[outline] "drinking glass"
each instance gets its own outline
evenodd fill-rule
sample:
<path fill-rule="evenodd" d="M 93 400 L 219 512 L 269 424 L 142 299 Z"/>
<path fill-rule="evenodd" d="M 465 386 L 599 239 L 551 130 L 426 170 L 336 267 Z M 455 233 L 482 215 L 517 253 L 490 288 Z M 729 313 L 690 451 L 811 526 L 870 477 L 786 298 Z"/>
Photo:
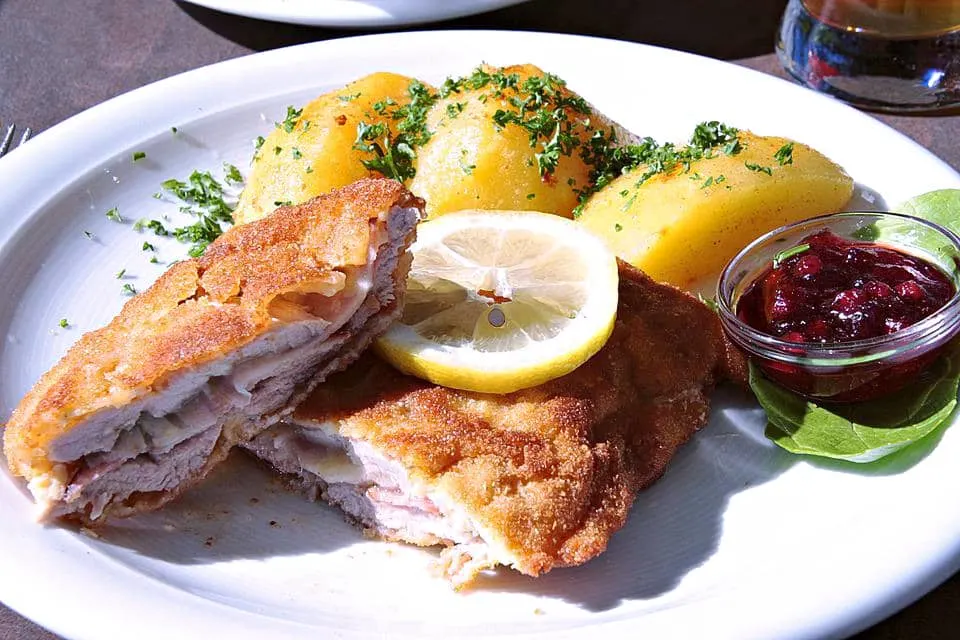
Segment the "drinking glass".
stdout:
<path fill-rule="evenodd" d="M 781 23 L 777 45 L 778 56 L 785 69 L 803 84 L 861 107 L 882 111 L 935 111 L 960 105 L 960 0 L 789 0 Z"/>

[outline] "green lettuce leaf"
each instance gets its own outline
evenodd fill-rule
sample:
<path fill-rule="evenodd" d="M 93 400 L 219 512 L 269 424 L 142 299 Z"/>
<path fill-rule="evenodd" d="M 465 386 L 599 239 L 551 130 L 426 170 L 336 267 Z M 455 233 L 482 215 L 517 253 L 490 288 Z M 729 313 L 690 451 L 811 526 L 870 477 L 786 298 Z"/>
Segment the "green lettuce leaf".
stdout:
<path fill-rule="evenodd" d="M 947 228 L 956 233 L 960 233 L 960 189 L 943 189 L 926 193 L 909 199 L 893 208 L 892 211 L 916 216 L 935 223 Z"/>
<path fill-rule="evenodd" d="M 750 364 L 750 385 L 768 418 L 765 435 L 782 448 L 793 453 L 826 457 L 861 463 L 873 462 L 918 441 L 931 433 L 950 418 L 957 404 L 957 395 L 960 384 L 960 349 L 955 342 L 946 354 L 909 386 L 877 400 L 843 404 L 817 404 L 787 390 L 764 377 L 756 365 Z"/>

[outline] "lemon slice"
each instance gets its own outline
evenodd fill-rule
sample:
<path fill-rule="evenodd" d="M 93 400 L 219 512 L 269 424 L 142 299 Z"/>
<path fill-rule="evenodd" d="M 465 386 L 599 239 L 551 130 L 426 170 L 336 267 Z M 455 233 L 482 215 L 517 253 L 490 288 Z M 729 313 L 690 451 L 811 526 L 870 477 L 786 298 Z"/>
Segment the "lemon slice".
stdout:
<path fill-rule="evenodd" d="M 614 327 L 618 297 L 618 270 L 616 260 L 604 243 L 567 219 L 544 213 L 491 211 L 463 211 L 420 224 L 417 241 L 411 249 L 414 257 L 408 280 L 403 316 L 376 342 L 379 353 L 401 371 L 447 387 L 490 393 L 505 393 L 541 384 L 570 372 L 595 354 L 606 342 Z"/>

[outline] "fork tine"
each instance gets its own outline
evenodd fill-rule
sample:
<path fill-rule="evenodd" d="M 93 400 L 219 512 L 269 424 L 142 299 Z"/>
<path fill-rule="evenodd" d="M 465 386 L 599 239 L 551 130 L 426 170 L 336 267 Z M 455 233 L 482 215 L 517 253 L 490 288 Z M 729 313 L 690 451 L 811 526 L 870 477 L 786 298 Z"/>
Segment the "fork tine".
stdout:
<path fill-rule="evenodd" d="M 18 146 L 22 146 L 25 142 L 26 143 L 32 134 L 32 131 L 30 127 L 26 127 L 24 130 L 18 143 Z"/>
<path fill-rule="evenodd" d="M 0 142 L 0 157 L 6 154 L 9 148 L 14 135 L 16 125 L 11 123 L 7 128 L 3 138 L 2 142 Z"/>

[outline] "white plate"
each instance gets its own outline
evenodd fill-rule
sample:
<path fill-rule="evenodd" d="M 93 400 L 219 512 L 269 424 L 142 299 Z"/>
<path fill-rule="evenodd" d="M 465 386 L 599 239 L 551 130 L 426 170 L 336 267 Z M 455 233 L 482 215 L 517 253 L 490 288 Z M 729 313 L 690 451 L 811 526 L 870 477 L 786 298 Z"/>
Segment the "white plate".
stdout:
<path fill-rule="evenodd" d="M 764 440 L 762 415 L 748 395 L 719 391 L 711 424 L 677 455 L 663 480 L 639 496 L 626 528 L 613 537 L 608 552 L 583 567 L 557 570 L 535 581 L 503 570 L 466 593 L 455 593 L 429 572 L 431 552 L 362 539 L 334 510 L 286 494 L 259 469 L 240 460 L 173 507 L 108 531 L 101 540 L 31 522 L 31 505 L 19 483 L 0 476 L 0 601 L 59 633 L 78 638 L 137 637 L 460 637 L 511 634 L 554 638 L 629 634 L 633 637 L 785 638 L 848 634 L 886 616 L 943 580 L 960 566 L 960 501 L 938 499 L 942 488 L 960 484 L 960 430 L 947 430 L 936 447 L 922 446 L 899 458 L 896 469 L 878 472 L 791 457 Z M 194 71 L 134 91 L 74 117 L 0 160 L 0 332 L 0 403 L 4 414 L 81 333 L 105 323 L 123 302 L 116 272 L 123 267 L 141 289 L 160 272 L 139 248 L 143 237 L 103 216 L 114 205 L 128 220 L 168 212 L 172 206 L 150 197 L 161 181 L 229 160 L 246 170 L 253 138 L 268 131 L 286 108 L 374 70 L 391 70 L 438 82 L 449 74 L 467 74 L 481 59 L 498 65 L 530 61 L 562 76 L 598 108 L 641 135 L 680 140 L 701 120 L 717 119 L 764 134 L 786 135 L 810 144 L 839 161 L 860 182 L 892 202 L 932 189 L 960 185 L 960 177 L 928 152 L 867 116 L 784 81 L 721 62 L 634 44 L 570 36 L 462 31 L 397 34 L 338 40 L 263 53 Z M 183 254 L 173 241 L 158 246 L 163 260 Z M 132 164 L 133 151 L 146 151 L 147 159 Z M 62 316 L 74 326 L 59 330 Z"/>
<path fill-rule="evenodd" d="M 432 22 L 481 13 L 520 3 L 527 0 L 186 0 L 191 3 L 228 13 L 266 20 L 308 25 L 334 27 L 387 27 Z"/>

